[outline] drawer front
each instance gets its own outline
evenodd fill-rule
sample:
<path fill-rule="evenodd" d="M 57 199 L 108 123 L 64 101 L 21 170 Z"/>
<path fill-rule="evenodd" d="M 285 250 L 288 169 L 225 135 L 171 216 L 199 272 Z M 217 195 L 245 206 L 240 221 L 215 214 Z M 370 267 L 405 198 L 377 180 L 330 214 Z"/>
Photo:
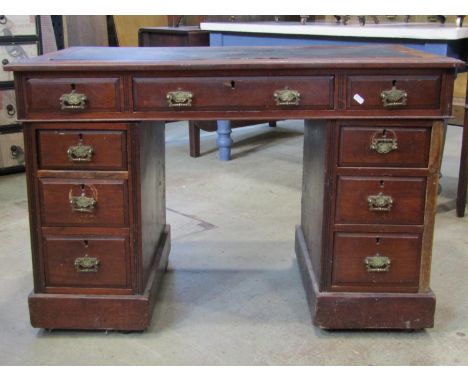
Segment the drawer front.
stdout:
<path fill-rule="evenodd" d="M 14 132 L 0 133 L 0 169 L 19 166 L 24 165 L 24 145 L 23 134 L 20 130 L 20 132 Z"/>
<path fill-rule="evenodd" d="M 125 170 L 127 166 L 126 155 L 126 131 L 120 131 L 76 130 L 40 130 L 38 133 L 38 158 L 39 168 L 44 169 L 76 169 L 111 170 Z"/>
<path fill-rule="evenodd" d="M 412 225 L 423 224 L 424 220 L 425 194 L 426 190 L 426 178 L 420 177 L 411 178 L 397 177 L 363 177 L 341 176 L 338 180 L 336 215 L 336 223 L 340 224 L 405 224 Z"/>
<path fill-rule="evenodd" d="M 25 83 L 26 91 L 26 101 L 27 113 L 50 113 L 69 116 L 74 114 L 81 115 L 100 112 L 120 112 L 122 109 L 120 79 L 112 77 L 80 78 L 67 77 L 57 78 L 39 77 L 41 78 L 27 78 Z"/>
<path fill-rule="evenodd" d="M 14 90 L 0 90 L 0 125 L 8 125 L 17 124 L 17 114 L 15 94 Z"/>
<path fill-rule="evenodd" d="M 414 291 L 418 288 L 420 267 L 421 238 L 419 234 L 391 234 L 369 233 L 345 233 L 339 232 L 335 234 L 332 276 L 332 287 L 348 287 L 369 289 L 383 288 L 388 287 L 388 289 L 397 288 L 409 291 Z"/>
<path fill-rule="evenodd" d="M 130 279 L 129 264 L 129 241 L 127 237 L 65 236 L 46 236 L 43 240 L 43 247 L 45 270 L 45 282 L 47 287 L 94 287 L 121 288 L 128 287 Z"/>
<path fill-rule="evenodd" d="M 2 15 L 0 18 L 0 25 L 2 32 L 1 36 L 6 37 L 26 35 L 32 36 L 37 35 L 36 18 L 35 16 L 21 15 Z"/>
<path fill-rule="evenodd" d="M 347 108 L 354 110 L 374 110 L 378 109 L 383 110 L 399 110 L 410 109 L 414 110 L 427 109 L 440 109 L 441 79 L 441 75 L 369 75 L 363 76 L 357 75 L 347 77 Z"/>
<path fill-rule="evenodd" d="M 430 127 L 407 127 L 381 126 L 377 127 L 357 126 L 342 126 L 340 132 L 339 162 L 339 166 L 374 167 L 428 167 L 428 162 L 430 145 L 431 131 Z"/>
<path fill-rule="evenodd" d="M 239 108 L 244 110 L 269 109 L 281 109 L 288 108 L 297 109 L 308 108 L 333 109 L 333 76 L 316 76 L 312 77 L 300 76 L 282 76 L 278 77 L 246 77 L 188 78 L 133 78 L 134 111 L 155 110 L 217 110 Z"/>
<path fill-rule="evenodd" d="M 77 179 L 64 179 L 41 178 L 39 181 L 40 201 L 42 225 L 47 226 L 113 226 L 122 227 L 128 225 L 128 209 L 127 182 L 123 180 Z"/>
<path fill-rule="evenodd" d="M 38 55 L 38 47 L 37 43 L 26 43 L 20 44 L 16 43 L 14 44 L 10 44 L 0 45 L 0 59 L 1 67 L 21 59 L 34 57 Z M 9 71 L 0 70 L 0 81 L 13 81 L 13 72 Z"/>

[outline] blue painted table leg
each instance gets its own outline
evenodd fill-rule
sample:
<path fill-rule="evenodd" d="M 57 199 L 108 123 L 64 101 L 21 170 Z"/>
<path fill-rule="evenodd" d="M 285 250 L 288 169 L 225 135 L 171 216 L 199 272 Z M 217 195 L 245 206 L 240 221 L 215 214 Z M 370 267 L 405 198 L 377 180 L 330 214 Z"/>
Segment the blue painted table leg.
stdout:
<path fill-rule="evenodd" d="M 231 159 L 231 149 L 233 142 L 231 138 L 231 124 L 229 120 L 217 120 L 217 142 L 219 153 L 220 160 L 227 161 Z"/>

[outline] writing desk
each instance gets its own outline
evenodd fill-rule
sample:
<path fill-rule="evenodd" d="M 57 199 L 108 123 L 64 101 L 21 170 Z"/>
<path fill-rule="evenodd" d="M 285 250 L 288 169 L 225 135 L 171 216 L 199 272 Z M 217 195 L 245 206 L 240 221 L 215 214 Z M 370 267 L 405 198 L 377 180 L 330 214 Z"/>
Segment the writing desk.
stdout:
<path fill-rule="evenodd" d="M 437 189 L 441 157 L 444 123 L 449 117 L 455 71 L 463 62 L 401 47 L 376 45 L 345 47 L 115 48 L 72 48 L 7 66 L 15 75 L 19 119 L 24 123 L 34 282 L 34 290 L 29 297 L 31 322 L 34 327 L 51 328 L 143 330 L 149 325 L 158 286 L 166 267 L 170 246 L 170 230 L 165 218 L 164 121 L 171 120 L 305 119 L 302 210 L 301 224 L 296 227 L 296 253 L 314 323 L 322 328 L 424 328 L 433 326 L 435 299 L 429 283 Z"/>

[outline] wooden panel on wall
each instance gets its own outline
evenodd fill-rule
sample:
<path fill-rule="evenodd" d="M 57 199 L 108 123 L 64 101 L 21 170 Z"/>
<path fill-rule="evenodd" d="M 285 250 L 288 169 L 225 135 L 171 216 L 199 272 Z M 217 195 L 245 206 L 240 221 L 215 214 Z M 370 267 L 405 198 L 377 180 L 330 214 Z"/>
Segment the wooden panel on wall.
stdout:
<path fill-rule="evenodd" d="M 98 16 L 85 16 L 63 16 L 64 39 L 65 47 L 78 46 L 108 46 L 108 36 L 106 16 L 96 15 Z"/>
<path fill-rule="evenodd" d="M 138 46 L 138 30 L 143 27 L 155 27 L 168 26 L 168 16 L 164 15 L 151 16 L 113 16 L 119 46 Z"/>

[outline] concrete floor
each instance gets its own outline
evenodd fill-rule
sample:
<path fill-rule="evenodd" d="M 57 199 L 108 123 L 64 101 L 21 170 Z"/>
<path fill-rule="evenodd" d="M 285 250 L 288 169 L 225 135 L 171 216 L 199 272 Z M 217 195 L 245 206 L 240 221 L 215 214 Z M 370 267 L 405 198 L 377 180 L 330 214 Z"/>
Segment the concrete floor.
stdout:
<path fill-rule="evenodd" d="M 49 332 L 32 328 L 29 323 L 27 301 L 32 284 L 25 178 L 23 174 L 0 177 L 0 263 L 0 365 L 263 365 L 267 364 L 286 365 L 468 365 L 468 284 L 465 279 L 468 268 L 468 218 L 455 218 L 455 201 L 461 133 L 460 127 L 449 127 L 443 166 L 442 191 L 439 201 L 434 248 L 432 286 L 438 298 L 434 329 L 416 332 L 362 331 L 323 331 L 312 326 L 294 252 L 294 227 L 300 220 L 300 207 L 302 147 L 302 121 L 283 121 L 275 129 L 264 125 L 234 130 L 233 161 L 219 162 L 215 146 L 215 133 L 202 134 L 202 157 L 195 159 L 188 157 L 188 136 L 185 122 L 173 123 L 167 127 L 167 208 L 173 236 L 169 270 L 164 279 L 151 326 L 147 332 L 126 334 L 115 332 L 57 331 Z"/>

